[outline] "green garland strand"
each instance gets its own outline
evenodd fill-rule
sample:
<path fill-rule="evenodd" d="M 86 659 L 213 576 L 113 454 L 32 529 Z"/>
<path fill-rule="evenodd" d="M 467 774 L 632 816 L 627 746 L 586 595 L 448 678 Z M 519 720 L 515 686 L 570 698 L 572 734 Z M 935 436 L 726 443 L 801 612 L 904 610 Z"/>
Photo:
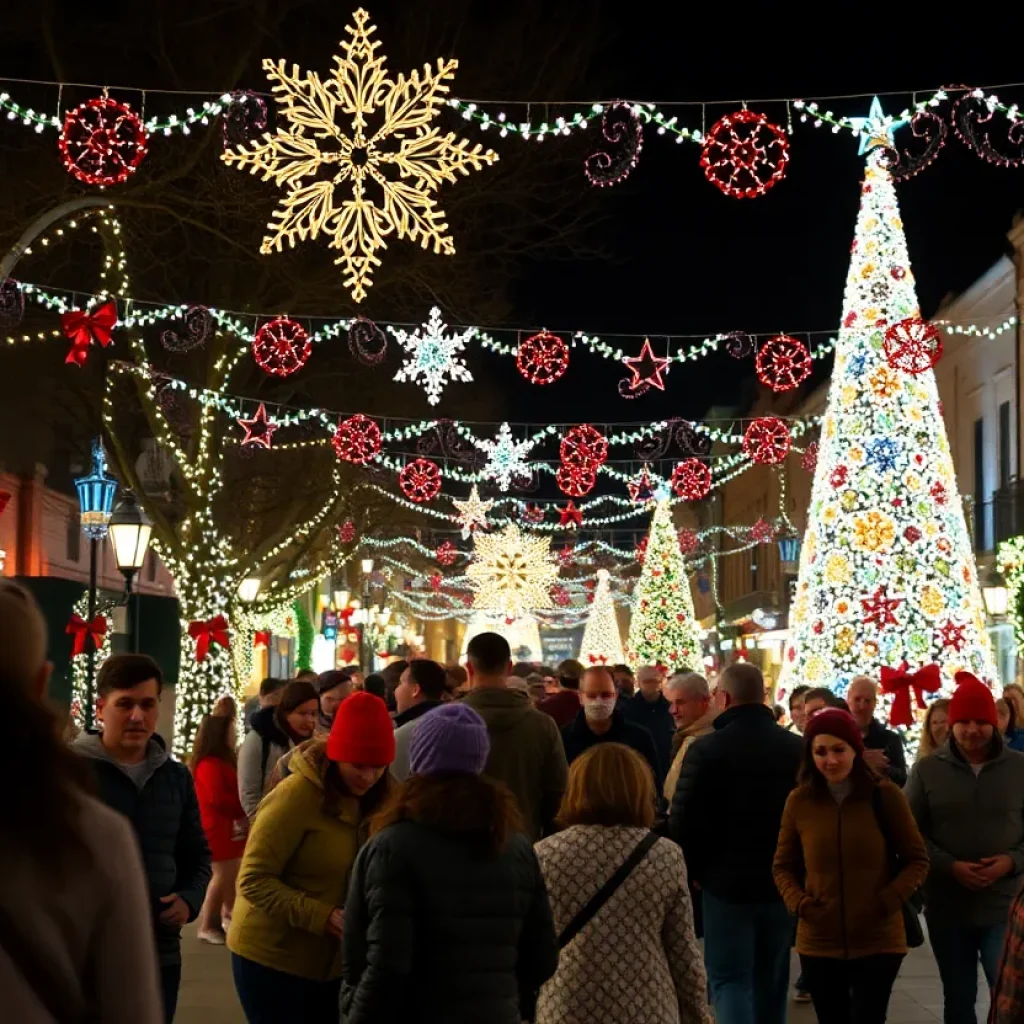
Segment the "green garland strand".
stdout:
<path fill-rule="evenodd" d="M 298 627 L 298 641 L 296 661 L 297 672 L 311 671 L 311 662 L 314 638 L 314 630 L 313 625 L 301 602 L 297 600 L 293 605 Z"/>

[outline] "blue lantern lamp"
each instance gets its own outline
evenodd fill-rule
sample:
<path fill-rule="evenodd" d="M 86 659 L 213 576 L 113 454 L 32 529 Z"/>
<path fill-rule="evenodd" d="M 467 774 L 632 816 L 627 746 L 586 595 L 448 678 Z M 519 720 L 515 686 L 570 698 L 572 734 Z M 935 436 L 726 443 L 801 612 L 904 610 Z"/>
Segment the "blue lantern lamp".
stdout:
<path fill-rule="evenodd" d="M 782 531 L 777 541 L 780 555 L 781 570 L 784 575 L 797 575 L 801 544 L 800 537 L 791 526 Z"/>

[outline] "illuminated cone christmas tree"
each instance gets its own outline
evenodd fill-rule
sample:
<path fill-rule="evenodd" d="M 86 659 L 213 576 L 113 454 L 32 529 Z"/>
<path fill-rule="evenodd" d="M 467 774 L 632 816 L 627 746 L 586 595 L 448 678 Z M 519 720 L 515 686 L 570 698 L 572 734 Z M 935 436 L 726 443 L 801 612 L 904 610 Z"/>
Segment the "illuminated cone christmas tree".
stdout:
<path fill-rule="evenodd" d="M 702 649 L 696 624 L 690 586 L 672 518 L 670 501 L 663 499 L 658 501 L 648 537 L 642 573 L 635 590 L 632 617 L 627 644 L 627 658 L 634 667 L 650 664 L 660 664 L 672 671 L 687 669 L 699 671 L 702 660 Z"/>
<path fill-rule="evenodd" d="M 590 614 L 585 627 L 580 654 L 580 660 L 585 666 L 594 665 L 613 665 L 623 663 L 624 657 L 616 614 L 610 588 L 608 571 L 600 568 L 597 572 L 597 582 Z"/>
<path fill-rule="evenodd" d="M 920 314 L 893 183 L 883 163 L 884 149 L 870 144 L 828 404 L 824 420 L 791 620 L 791 638 L 784 655 L 783 679 L 787 684 L 828 685 L 841 694 L 854 675 L 865 674 L 879 680 L 881 667 L 940 665 L 945 690 L 961 668 L 993 681 L 995 670 L 984 626 L 983 606 L 932 369 L 914 373 L 889 364 L 884 350 L 886 330 Z"/>

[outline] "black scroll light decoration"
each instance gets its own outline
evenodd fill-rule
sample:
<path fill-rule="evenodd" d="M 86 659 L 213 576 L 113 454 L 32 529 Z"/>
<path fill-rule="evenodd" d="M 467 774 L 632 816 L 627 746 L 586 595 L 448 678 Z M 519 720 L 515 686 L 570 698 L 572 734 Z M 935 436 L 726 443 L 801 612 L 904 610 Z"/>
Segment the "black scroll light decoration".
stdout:
<path fill-rule="evenodd" d="M 924 140 L 924 148 L 915 154 L 909 148 L 901 150 L 894 146 L 885 148 L 885 162 L 891 176 L 895 181 L 905 181 L 913 177 L 931 165 L 937 158 L 947 139 L 949 128 L 944 118 L 933 110 L 925 108 L 917 111 L 910 120 L 911 133 L 915 139 Z"/>
<path fill-rule="evenodd" d="M 1019 167 L 1024 165 L 1024 120 L 1015 117 L 1011 119 L 1006 134 L 1007 142 L 1018 150 L 1007 155 L 995 146 L 990 135 L 990 127 L 997 109 L 990 106 L 979 89 L 974 89 L 961 96 L 953 105 L 951 118 L 956 136 L 980 158 L 990 163 L 1004 167 Z"/>
<path fill-rule="evenodd" d="M 188 307 L 181 315 L 181 327 L 177 330 L 168 329 L 163 331 L 160 336 L 161 343 L 167 351 L 177 354 L 184 354 L 204 345 L 208 339 L 213 327 L 213 320 L 209 310 L 205 306 L 194 305 Z"/>
<path fill-rule="evenodd" d="M 348 331 L 348 343 L 350 351 L 359 363 L 369 368 L 378 365 L 385 359 L 387 351 L 387 340 L 383 331 L 370 319 L 363 317 L 356 317 L 352 322 Z"/>
<path fill-rule="evenodd" d="M 601 118 L 601 133 L 605 147 L 597 150 L 584 160 L 584 172 L 592 185 L 600 187 L 614 186 L 625 180 L 637 164 L 643 144 L 643 128 L 639 117 L 632 104 L 616 100 L 605 109 Z"/>

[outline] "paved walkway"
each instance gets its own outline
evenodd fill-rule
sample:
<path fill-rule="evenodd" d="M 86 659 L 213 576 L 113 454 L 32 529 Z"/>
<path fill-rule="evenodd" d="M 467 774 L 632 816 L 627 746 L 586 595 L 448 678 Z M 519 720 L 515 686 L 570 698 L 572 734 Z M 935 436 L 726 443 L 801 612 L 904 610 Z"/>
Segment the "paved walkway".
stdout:
<path fill-rule="evenodd" d="M 194 926 L 186 930 L 183 942 L 183 979 L 176 1024 L 245 1024 L 245 1019 L 238 1005 L 231 976 L 230 956 L 226 948 L 210 946 L 197 942 Z M 889 1024 L 931 1024 L 942 1021 L 942 994 L 934 959 L 929 948 L 925 946 L 909 955 L 903 966 L 892 996 L 888 1018 Z M 789 1017 L 790 1024 L 816 1024 L 812 1007 L 792 1005 Z M 987 1014 L 988 994 L 983 981 L 979 981 L 979 993 L 983 994 L 978 1006 L 978 1020 L 984 1022 Z"/>

